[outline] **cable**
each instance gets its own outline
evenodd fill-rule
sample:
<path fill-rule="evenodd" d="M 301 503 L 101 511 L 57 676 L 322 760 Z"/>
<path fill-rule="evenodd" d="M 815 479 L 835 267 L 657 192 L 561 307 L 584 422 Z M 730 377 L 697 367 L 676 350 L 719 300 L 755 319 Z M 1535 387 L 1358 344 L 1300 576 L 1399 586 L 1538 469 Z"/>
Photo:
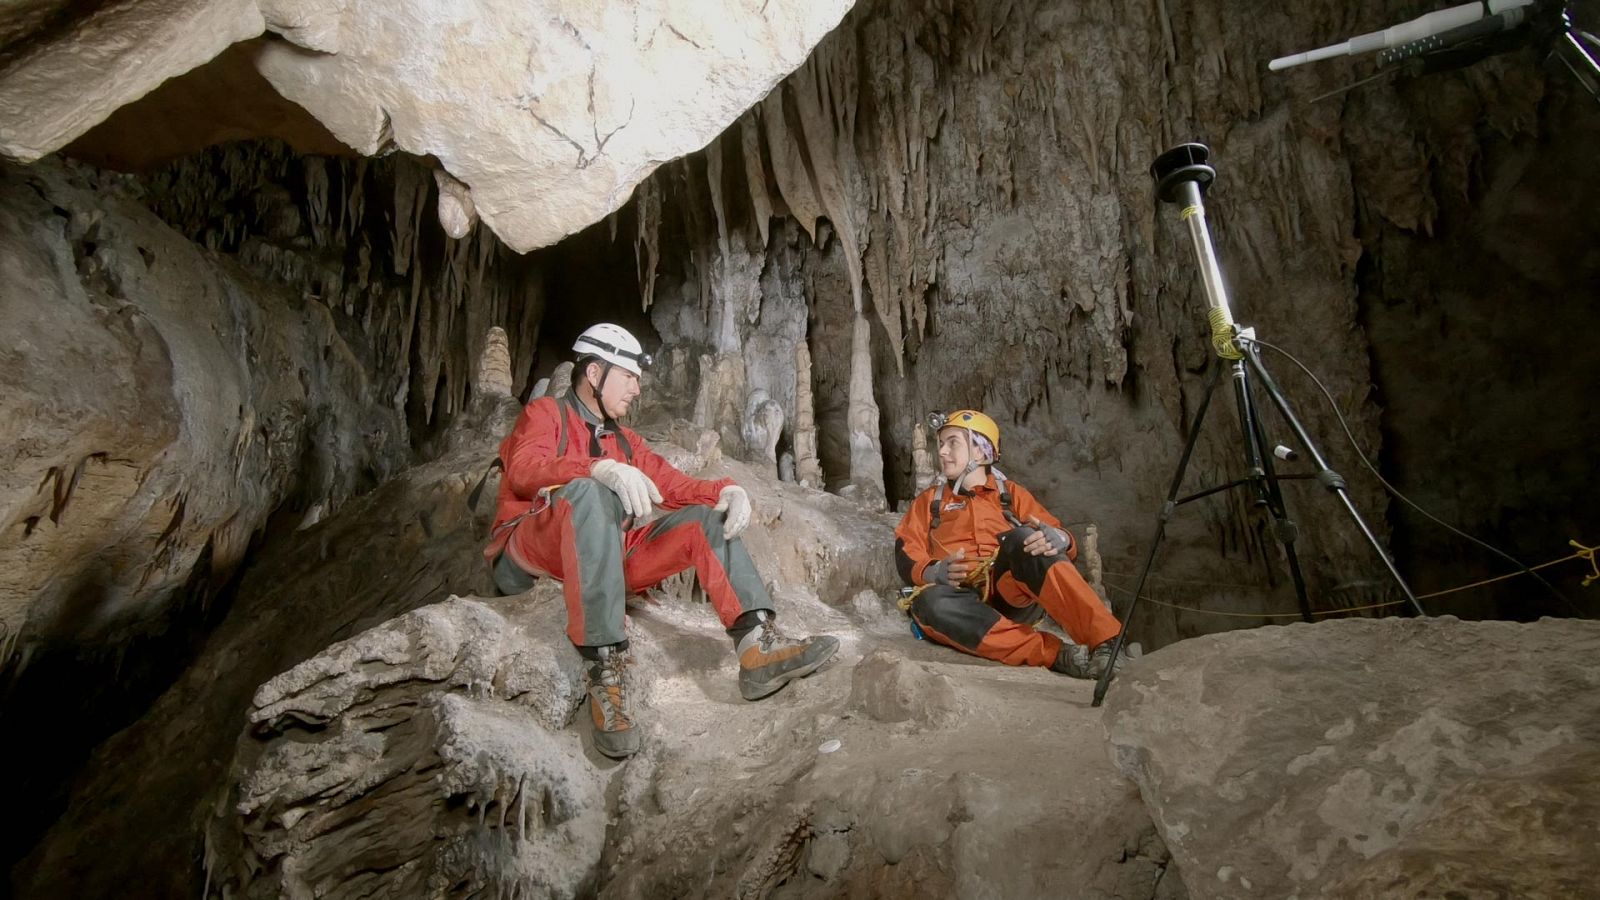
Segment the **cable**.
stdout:
<path fill-rule="evenodd" d="M 1140 599 L 1162 606 L 1183 611 L 1230 617 L 1249 618 L 1301 618 L 1301 613 L 1234 613 L 1166 602 L 1141 594 Z M 1587 560 L 1600 573 L 1600 566 L 1596 562 L 1596 552 L 1600 547 L 1591 548 L 1571 540 L 1572 545 L 1579 548 L 1577 552 L 1530 567 L 1530 570 L 1539 570 L 1579 559 Z M 1470 583 L 1419 595 L 1417 599 L 1433 599 L 1516 577 L 1526 572 L 1518 571 L 1502 574 Z M 1173 579 L 1149 574 L 1146 580 L 1163 581 L 1168 583 L 1256 591 L 1267 586 L 1197 580 Z M 1314 611 L 1312 616 L 1321 616 L 1368 610 L 1403 604 L 1408 601 L 1401 599 L 1363 606 Z M 1132 594 L 1128 589 L 1114 582 L 1101 580 L 1105 586 L 1125 594 Z M 1133 573 L 1102 570 L 1104 574 L 1130 578 Z M 1600 579 L 1600 574 L 1585 578 L 1586 584 Z"/>
<path fill-rule="evenodd" d="M 1269 619 L 1303 619 L 1302 613 L 1242 613 L 1205 609 L 1160 601 L 1142 593 L 1138 599 L 1157 605 L 1177 610 L 1232 618 Z M 1370 610 L 1405 604 L 1408 600 L 1399 599 L 1367 605 L 1329 610 L 1313 611 L 1312 616 L 1325 616 Z M 1110 582 L 1103 582 L 1108 588 L 1112 588 L 1126 595 L 1132 595 L 1128 589 Z"/>
<path fill-rule="evenodd" d="M 1569 607 L 1577 617 L 1583 618 L 1583 614 L 1573 602 L 1536 572 L 1513 556 L 1441 520 L 1402 493 L 1385 479 L 1363 451 L 1332 394 L 1313 371 L 1287 350 L 1254 337 L 1240 337 L 1241 342 L 1273 350 L 1287 359 L 1309 377 L 1328 402 L 1357 457 L 1388 493 L 1400 500 L 1430 521 L 1510 562 L 1523 573 L 1531 576 Z"/>

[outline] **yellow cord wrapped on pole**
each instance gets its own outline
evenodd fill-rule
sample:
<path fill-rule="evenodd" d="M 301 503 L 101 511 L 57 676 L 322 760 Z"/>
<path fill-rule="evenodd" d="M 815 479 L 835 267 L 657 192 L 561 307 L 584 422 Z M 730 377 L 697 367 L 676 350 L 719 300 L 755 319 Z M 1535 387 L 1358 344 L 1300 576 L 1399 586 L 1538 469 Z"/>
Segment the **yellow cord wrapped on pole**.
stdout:
<path fill-rule="evenodd" d="M 1229 360 L 1239 360 L 1244 357 L 1237 343 L 1237 328 L 1231 320 L 1229 312 L 1226 308 L 1213 308 L 1209 310 L 1208 316 L 1211 327 L 1211 338 L 1213 349 L 1219 357 Z"/>

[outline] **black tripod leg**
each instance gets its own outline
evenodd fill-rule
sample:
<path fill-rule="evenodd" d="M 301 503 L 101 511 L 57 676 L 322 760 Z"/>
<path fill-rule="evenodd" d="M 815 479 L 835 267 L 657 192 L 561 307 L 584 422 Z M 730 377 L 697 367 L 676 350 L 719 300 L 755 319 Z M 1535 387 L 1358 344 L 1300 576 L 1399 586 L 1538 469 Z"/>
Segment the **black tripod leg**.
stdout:
<path fill-rule="evenodd" d="M 1325 487 L 1336 494 L 1347 512 L 1368 542 L 1373 547 L 1414 611 L 1419 615 L 1427 614 L 1378 538 L 1365 521 L 1349 496 L 1344 479 L 1327 464 L 1308 432 L 1295 415 L 1274 379 L 1259 358 L 1259 351 L 1252 346 L 1246 345 L 1246 358 L 1269 397 L 1315 465 L 1318 479 Z"/>
<path fill-rule="evenodd" d="M 1303 621 L 1313 621 L 1307 588 L 1295 545 L 1298 533 L 1297 525 L 1288 517 L 1286 505 L 1275 469 L 1273 458 L 1259 414 L 1255 412 L 1254 391 L 1247 378 L 1242 396 L 1252 411 L 1245 417 L 1251 424 L 1256 448 L 1255 459 L 1259 460 L 1262 470 L 1262 488 L 1265 502 L 1274 520 L 1275 536 L 1283 548 Z"/>
<path fill-rule="evenodd" d="M 1221 371 L 1221 361 L 1217 360 L 1208 374 L 1203 395 L 1192 423 L 1166 499 L 1160 511 L 1154 535 L 1127 609 L 1121 620 L 1122 627 L 1114 642 L 1110 659 L 1105 670 L 1099 677 L 1093 695 L 1092 707 L 1100 707 L 1112 677 L 1116 662 L 1120 655 L 1133 614 L 1163 538 L 1166 525 L 1177 505 L 1177 500 L 1186 470 L 1194 450 Z"/>
<path fill-rule="evenodd" d="M 1247 370 L 1242 360 L 1235 360 L 1230 366 L 1237 410 L 1246 454 L 1246 479 L 1255 497 L 1254 504 L 1258 506 L 1268 505 L 1269 499 L 1264 480 L 1267 464 L 1264 458 L 1265 448 L 1262 442 L 1260 425 L 1254 403 Z"/>

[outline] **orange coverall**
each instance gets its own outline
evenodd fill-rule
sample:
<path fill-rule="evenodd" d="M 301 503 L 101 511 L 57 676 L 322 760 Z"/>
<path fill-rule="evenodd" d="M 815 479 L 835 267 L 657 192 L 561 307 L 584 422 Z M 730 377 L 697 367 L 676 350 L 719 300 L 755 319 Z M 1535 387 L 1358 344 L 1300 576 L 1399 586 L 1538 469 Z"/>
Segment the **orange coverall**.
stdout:
<path fill-rule="evenodd" d="M 964 493 L 945 489 L 939 526 L 931 531 L 931 506 L 941 487 L 936 483 L 916 497 L 896 530 L 896 556 L 901 576 L 910 585 L 928 584 L 927 568 L 962 549 L 966 560 L 976 562 L 996 555 L 986 597 L 981 588 L 932 584 L 921 592 L 911 606 L 911 614 L 928 637 L 971 654 L 1013 665 L 1051 666 L 1061 648 L 1061 640 L 1032 627 L 1047 611 L 1075 641 L 1092 648 L 1116 636 L 1121 626 L 1072 563 L 1078 551 L 1070 536 L 1065 555 L 1033 556 L 1021 547 L 1034 528 L 1014 526 L 1005 516 L 998 486 L 992 472 L 985 482 Z M 1026 488 L 1008 479 L 1005 486 L 1012 499 L 1012 514 L 1023 523 L 1036 516 L 1042 524 L 1060 529 L 1060 523 Z"/>

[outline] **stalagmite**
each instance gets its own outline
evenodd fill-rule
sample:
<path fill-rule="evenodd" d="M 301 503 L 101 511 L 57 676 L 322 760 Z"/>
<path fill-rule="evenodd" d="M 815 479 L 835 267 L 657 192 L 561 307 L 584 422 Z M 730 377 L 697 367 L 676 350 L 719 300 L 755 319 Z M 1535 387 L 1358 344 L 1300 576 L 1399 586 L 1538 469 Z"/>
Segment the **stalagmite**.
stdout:
<path fill-rule="evenodd" d="M 558 399 L 564 396 L 570 390 L 574 364 L 570 361 L 566 361 L 557 365 L 548 379 L 547 395 Z"/>
<path fill-rule="evenodd" d="M 793 434 L 795 481 L 803 486 L 821 489 L 825 485 L 817 449 L 817 429 L 815 423 L 810 353 L 807 345 L 803 339 L 796 346 L 795 417 Z"/>
<path fill-rule="evenodd" d="M 746 404 L 743 423 L 743 433 L 746 448 L 753 458 L 762 460 L 775 466 L 777 462 L 776 448 L 782 433 L 784 416 L 781 406 L 770 398 L 765 390 L 757 388 L 750 391 Z"/>
<path fill-rule="evenodd" d="M 512 396 L 512 385 L 511 360 L 506 332 L 497 325 L 488 329 L 473 388 L 477 394 L 493 394 Z"/>
<path fill-rule="evenodd" d="M 851 355 L 849 401 L 847 416 L 850 448 L 850 482 L 866 493 L 858 495 L 864 504 L 883 503 L 886 495 L 883 474 L 884 465 L 879 432 L 879 411 L 873 392 L 870 335 L 870 324 L 864 315 L 858 313 L 855 320 Z"/>
<path fill-rule="evenodd" d="M 929 441 L 926 424 L 918 420 L 913 426 L 912 438 L 913 488 L 918 491 L 933 483 L 938 473 L 933 456 L 928 447 Z"/>
<path fill-rule="evenodd" d="M 701 354 L 700 359 L 700 384 L 692 419 L 696 425 L 716 431 L 724 445 L 732 447 L 744 446 L 742 397 L 746 394 L 743 357 L 730 354 Z"/>
<path fill-rule="evenodd" d="M 1103 560 L 1099 550 L 1099 537 L 1098 526 L 1092 523 L 1085 526 L 1082 552 L 1078 560 L 1086 576 L 1087 581 L 1099 595 L 1103 603 L 1115 613 L 1114 605 L 1110 602 L 1103 580 Z"/>

